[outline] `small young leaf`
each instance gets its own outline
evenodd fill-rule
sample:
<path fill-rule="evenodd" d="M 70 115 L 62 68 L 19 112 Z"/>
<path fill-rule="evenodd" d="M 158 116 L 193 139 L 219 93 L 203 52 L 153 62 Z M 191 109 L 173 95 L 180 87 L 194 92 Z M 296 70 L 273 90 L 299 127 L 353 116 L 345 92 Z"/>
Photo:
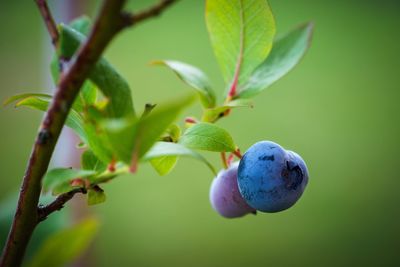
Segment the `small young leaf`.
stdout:
<path fill-rule="evenodd" d="M 54 196 L 56 195 L 67 192 L 79 186 L 74 186 L 69 183 L 74 179 L 83 178 L 96 174 L 96 172 L 91 170 L 81 170 L 66 168 L 55 168 L 46 173 L 43 179 L 43 190 L 48 191 L 52 190 Z"/>
<path fill-rule="evenodd" d="M 95 104 L 97 99 L 97 88 L 90 80 L 86 80 L 83 85 L 73 105 L 73 109 L 77 111 L 78 112 L 82 112 L 88 107 Z"/>
<path fill-rule="evenodd" d="M 253 104 L 250 100 L 246 99 L 236 99 L 232 101 L 230 101 L 223 106 L 221 106 L 209 109 L 204 110 L 202 118 L 202 121 L 206 122 L 210 122 L 212 123 L 216 121 L 220 118 L 223 117 L 225 112 L 232 108 L 244 107 L 248 107 L 252 108 Z"/>
<path fill-rule="evenodd" d="M 99 228 L 99 224 L 97 220 L 93 218 L 87 218 L 78 224 L 70 228 L 62 230 L 52 235 L 47 239 L 44 242 L 30 261 L 28 265 L 30 267 L 41 267 L 46 266 L 59 267 L 64 266 L 76 259 L 85 252 L 94 238 Z"/>
<path fill-rule="evenodd" d="M 153 145 L 167 129 L 177 118 L 182 111 L 191 104 L 194 100 L 193 96 L 190 97 L 185 97 L 166 104 L 160 104 L 148 115 L 143 118 L 139 119 L 132 118 L 108 120 L 105 124 L 108 138 L 118 159 L 130 165 L 134 152 L 139 160 Z"/>
<path fill-rule="evenodd" d="M 206 21 L 212 44 L 226 83 L 232 86 L 240 85 L 245 82 L 250 74 L 267 56 L 271 50 L 273 38 L 275 33 L 275 22 L 270 8 L 266 0 L 206 0 Z"/>
<path fill-rule="evenodd" d="M 172 142 L 177 142 L 179 139 L 181 135 L 181 131 L 180 127 L 176 124 L 171 124 L 166 131 L 166 134 L 170 137 Z"/>
<path fill-rule="evenodd" d="M 87 200 L 87 204 L 90 205 L 94 205 L 102 203 L 106 201 L 106 196 L 103 190 L 98 187 L 94 188 L 90 188 L 88 191 Z"/>
<path fill-rule="evenodd" d="M 52 96 L 47 94 L 33 93 L 23 93 L 25 94 L 20 94 L 12 96 L 6 99 L 3 103 L 4 106 L 8 105 L 14 102 L 18 102 L 27 98 L 31 97 L 35 97 L 39 99 L 46 99 L 50 100 L 52 97 Z"/>
<path fill-rule="evenodd" d="M 199 69 L 195 67 L 188 64 L 177 61 L 168 60 L 164 61 L 157 61 L 153 64 L 163 65 L 168 67 L 175 72 L 180 79 L 187 84 L 197 90 L 200 96 L 202 103 L 205 108 L 210 108 L 215 106 L 216 99 L 215 94 L 211 87 L 208 77 Z"/>
<path fill-rule="evenodd" d="M 81 159 L 81 164 L 83 169 L 86 170 L 93 170 L 99 173 L 100 173 L 106 170 L 107 167 L 108 166 L 101 161 L 100 161 L 90 149 L 88 149 L 82 154 Z"/>
<path fill-rule="evenodd" d="M 142 160 L 147 161 L 157 158 L 163 157 L 166 156 L 188 156 L 196 159 L 206 164 L 213 173 L 214 174 L 216 174 L 216 171 L 212 164 L 207 161 L 202 155 L 180 144 L 168 142 L 157 142 L 145 155 L 142 159 Z"/>
<path fill-rule="evenodd" d="M 91 125 L 85 125 L 85 131 L 88 137 L 88 141 L 87 143 L 89 147 L 100 161 L 106 163 L 111 162 L 113 158 L 113 154 L 111 150 L 111 146 L 108 141 L 107 137 L 105 135 L 104 130 L 97 130 L 95 126 Z"/>
<path fill-rule="evenodd" d="M 269 56 L 254 72 L 246 84 L 244 84 L 237 97 L 238 98 L 249 98 L 253 97 L 271 85 L 285 75 L 298 64 L 306 52 L 311 42 L 313 30 L 313 23 L 308 23 L 290 32 L 281 38 L 280 38 L 274 43 L 273 48 Z"/>
<path fill-rule="evenodd" d="M 220 127 L 214 124 L 208 123 L 198 123 L 187 129 L 181 138 L 179 143 L 193 149 L 205 150 L 209 151 L 222 152 L 230 152 L 235 150 L 236 146 L 231 136 L 227 131 Z"/>
<path fill-rule="evenodd" d="M 91 26 L 91 21 L 89 17 L 85 15 L 84 15 L 77 18 L 70 22 L 69 26 L 79 32 L 86 36 L 89 34 Z"/>
<path fill-rule="evenodd" d="M 116 118 L 130 115 L 135 116 L 130 88 L 126 80 L 104 59 L 100 59 L 94 67 L 89 76 L 90 80 L 101 90 L 105 97 L 110 98 L 107 106 L 107 110 L 109 117 Z M 72 57 L 81 44 L 86 38 L 84 35 L 68 26 L 63 24 L 59 25 L 60 37 L 60 44 L 57 51 L 59 57 L 68 59 Z"/>
<path fill-rule="evenodd" d="M 19 101 L 15 103 L 15 107 L 25 106 L 34 109 L 41 111 L 46 112 L 52 96 L 40 94 L 21 94 L 23 95 L 14 96 L 7 100 L 7 105 L 14 101 Z M 73 109 L 71 109 L 66 121 L 66 125 L 75 131 L 82 140 L 87 143 L 88 139 L 83 127 L 83 120 L 81 115 Z"/>
<path fill-rule="evenodd" d="M 155 158 L 149 161 L 158 174 L 162 176 L 166 175 L 171 172 L 176 165 L 178 158 L 177 156 L 164 156 L 156 158 Z"/>
<path fill-rule="evenodd" d="M 15 107 L 19 107 L 23 106 L 32 108 L 38 110 L 42 111 L 46 111 L 48 107 L 49 103 L 49 100 L 45 100 L 41 98 L 34 96 L 30 96 L 16 102 Z"/>

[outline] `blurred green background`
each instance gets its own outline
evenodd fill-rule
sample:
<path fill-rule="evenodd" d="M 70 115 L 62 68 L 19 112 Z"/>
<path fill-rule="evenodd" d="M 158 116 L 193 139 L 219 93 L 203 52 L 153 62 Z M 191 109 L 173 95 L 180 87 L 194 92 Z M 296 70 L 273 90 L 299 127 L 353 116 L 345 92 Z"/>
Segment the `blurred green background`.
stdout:
<path fill-rule="evenodd" d="M 243 151 L 258 140 L 272 140 L 302 155 L 309 167 L 310 181 L 303 197 L 292 209 L 276 214 L 261 214 L 233 220 L 224 219 L 213 211 L 208 201 L 208 190 L 213 177 L 209 170 L 200 163 L 189 159 L 180 160 L 176 169 L 169 176 L 159 177 L 149 165 L 142 165 L 135 176 L 125 176 L 105 186 L 108 200 L 105 204 L 90 209 L 101 221 L 102 225 L 91 254 L 95 266 L 353 266 L 400 266 L 398 254 L 400 246 L 399 170 L 400 60 L 400 2 L 395 0 L 369 1 L 315 1 L 307 0 L 287 1 L 269 0 L 277 20 L 278 33 L 283 33 L 300 23 L 310 20 L 315 22 L 316 28 L 312 47 L 302 62 L 294 71 L 256 98 L 254 109 L 237 110 L 219 124 L 229 130 Z M 106 56 L 130 82 L 137 110 L 148 102 L 159 102 L 189 91 L 169 70 L 149 66 L 148 62 L 155 59 L 176 59 L 201 67 L 211 78 L 221 95 L 223 91 L 221 76 L 208 39 L 204 21 L 204 0 L 182 0 L 160 18 L 146 22 L 120 35 L 107 50 Z M 0 99 L 22 92 L 38 92 L 48 90 L 52 87 L 46 81 L 50 75 L 45 63 L 52 51 L 40 17 L 33 1 L 0 1 Z M 0 196 L 4 198 L 18 189 L 42 113 L 25 109 L 0 108 L 1 135 L 0 142 Z M 142 7 L 154 1 L 131 1 L 130 8 Z M 209 154 L 215 165 L 220 166 L 218 156 Z M 201 111 L 198 106 L 191 109 L 190 116 Z"/>

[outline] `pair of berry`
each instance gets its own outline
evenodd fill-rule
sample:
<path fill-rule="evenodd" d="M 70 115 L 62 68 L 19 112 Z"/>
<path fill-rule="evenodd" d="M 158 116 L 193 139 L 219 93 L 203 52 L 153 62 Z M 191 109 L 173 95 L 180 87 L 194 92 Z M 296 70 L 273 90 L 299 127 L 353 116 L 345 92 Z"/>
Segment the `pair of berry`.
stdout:
<path fill-rule="evenodd" d="M 297 153 L 283 149 L 280 145 L 270 141 L 261 141 L 250 147 L 243 156 L 241 160 L 232 164 L 228 169 L 220 171 L 217 177 L 213 180 L 210 191 L 210 200 L 213 208 L 221 215 L 228 218 L 240 217 L 250 213 L 256 213 L 256 211 L 269 212 L 278 212 L 287 209 L 295 204 L 302 194 L 308 182 L 308 171 L 305 162 Z"/>

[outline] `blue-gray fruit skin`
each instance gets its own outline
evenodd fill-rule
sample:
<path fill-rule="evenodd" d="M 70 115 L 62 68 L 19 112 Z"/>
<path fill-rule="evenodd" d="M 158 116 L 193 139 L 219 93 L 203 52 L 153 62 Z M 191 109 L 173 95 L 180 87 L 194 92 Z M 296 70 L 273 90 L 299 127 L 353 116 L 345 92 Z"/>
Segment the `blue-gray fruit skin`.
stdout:
<path fill-rule="evenodd" d="M 245 202 L 240 193 L 238 188 L 237 179 L 238 162 L 234 162 L 228 169 L 221 170 L 213 181 L 210 190 L 210 201 L 213 208 L 215 210 L 224 217 L 228 218 L 232 218 L 241 217 L 249 213 L 255 213 L 256 211 Z"/>
<path fill-rule="evenodd" d="M 270 141 L 261 141 L 250 147 L 243 156 L 240 162 L 238 170 L 238 185 L 241 194 L 249 206 L 264 212 L 278 212 L 287 209 L 295 204 L 302 194 L 308 182 L 308 171 L 305 163 L 299 155 L 291 151 L 287 151 L 277 144 Z"/>

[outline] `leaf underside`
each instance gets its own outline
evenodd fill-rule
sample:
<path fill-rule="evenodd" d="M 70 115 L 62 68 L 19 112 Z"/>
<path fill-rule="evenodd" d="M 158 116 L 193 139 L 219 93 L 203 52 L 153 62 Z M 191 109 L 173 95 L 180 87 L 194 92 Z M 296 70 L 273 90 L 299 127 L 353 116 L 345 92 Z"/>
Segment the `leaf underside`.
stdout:
<path fill-rule="evenodd" d="M 252 98 L 263 90 L 267 88 L 285 75 L 298 64 L 305 54 L 310 46 L 314 27 L 312 23 L 307 23 L 291 31 L 275 41 L 271 52 L 267 59 L 255 70 L 248 81 L 243 85 L 237 97 L 240 98 Z"/>
<path fill-rule="evenodd" d="M 243 84 L 247 79 L 252 71 L 267 57 L 271 49 L 273 39 L 275 32 L 275 22 L 270 8 L 266 0 L 207 0 L 206 5 L 206 21 L 212 45 L 224 77 L 226 84 L 230 85 L 233 83 Z"/>

